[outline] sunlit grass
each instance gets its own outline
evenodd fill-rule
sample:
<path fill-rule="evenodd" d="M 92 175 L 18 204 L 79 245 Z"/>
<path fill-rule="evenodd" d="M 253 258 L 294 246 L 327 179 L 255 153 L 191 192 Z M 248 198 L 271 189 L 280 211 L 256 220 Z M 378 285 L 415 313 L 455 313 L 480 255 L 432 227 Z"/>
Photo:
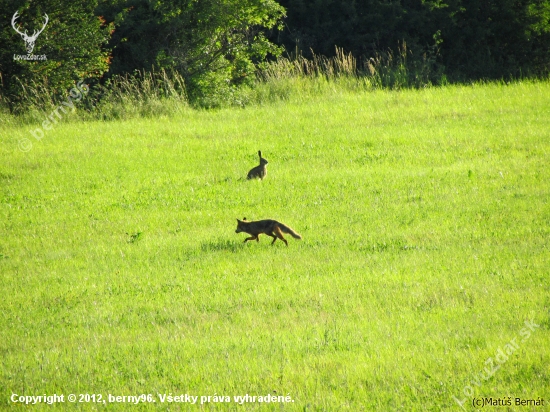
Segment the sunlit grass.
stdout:
<path fill-rule="evenodd" d="M 549 220 L 550 86 L 549 82 L 444 87 L 421 90 L 360 92 L 333 82 L 317 82 L 297 79 L 286 100 L 248 108 L 211 111 L 182 110 L 175 116 L 112 122 L 61 121 L 38 142 L 28 133 L 34 125 L 2 127 L 0 146 L 0 268 L 1 277 L 0 404 L 7 408 L 11 394 L 75 393 L 232 395 L 290 394 L 294 402 L 283 406 L 290 410 L 459 410 L 453 397 L 464 398 L 464 387 L 473 386 L 476 396 L 544 398 L 550 385 L 548 252 Z M 252 219 L 275 218 L 293 227 L 304 238 L 270 246 L 270 237 L 243 245 L 244 235 L 235 233 L 236 217 Z M 491 378 L 477 386 L 471 382 L 485 367 L 485 361 L 520 333 L 526 319 L 541 325 Z M 265 181 L 246 181 L 246 172 L 257 163 L 258 149 L 269 162 Z M 17 144 L 26 137 L 33 144 L 29 152 L 20 152 Z M 128 405 L 116 404 L 109 408 L 127 411 Z"/>

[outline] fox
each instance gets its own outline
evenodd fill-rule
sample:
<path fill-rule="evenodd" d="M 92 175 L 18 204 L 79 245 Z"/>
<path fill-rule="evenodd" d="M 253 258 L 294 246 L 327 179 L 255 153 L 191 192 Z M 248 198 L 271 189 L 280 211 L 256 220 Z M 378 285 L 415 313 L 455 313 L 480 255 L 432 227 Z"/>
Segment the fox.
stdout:
<path fill-rule="evenodd" d="M 269 219 L 256 221 L 247 221 L 245 216 L 242 221 L 237 218 L 237 226 L 236 233 L 244 232 L 252 236 L 247 238 L 244 241 L 245 243 L 250 240 L 255 240 L 259 243 L 259 235 L 264 234 L 273 237 L 272 246 L 277 239 L 281 239 L 288 247 L 288 241 L 283 237 L 283 233 L 289 234 L 296 239 L 302 239 L 302 237 L 291 228 L 278 221 Z"/>
<path fill-rule="evenodd" d="M 251 169 L 248 173 L 247 178 L 248 180 L 256 178 L 260 178 L 261 181 L 262 179 L 266 177 L 267 173 L 267 167 L 268 161 L 262 157 L 261 151 L 258 151 L 258 152 L 260 163 L 259 165 Z"/>

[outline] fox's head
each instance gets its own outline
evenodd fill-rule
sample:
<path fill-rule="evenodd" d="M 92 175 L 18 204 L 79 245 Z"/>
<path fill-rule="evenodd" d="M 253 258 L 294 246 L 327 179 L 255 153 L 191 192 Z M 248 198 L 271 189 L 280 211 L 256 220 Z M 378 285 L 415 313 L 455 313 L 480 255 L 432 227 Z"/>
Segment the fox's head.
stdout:
<path fill-rule="evenodd" d="M 237 222 L 238 222 L 237 226 L 236 233 L 240 233 L 244 231 L 245 231 L 245 227 L 247 222 L 246 221 L 246 217 L 244 217 L 242 221 L 237 218 Z"/>

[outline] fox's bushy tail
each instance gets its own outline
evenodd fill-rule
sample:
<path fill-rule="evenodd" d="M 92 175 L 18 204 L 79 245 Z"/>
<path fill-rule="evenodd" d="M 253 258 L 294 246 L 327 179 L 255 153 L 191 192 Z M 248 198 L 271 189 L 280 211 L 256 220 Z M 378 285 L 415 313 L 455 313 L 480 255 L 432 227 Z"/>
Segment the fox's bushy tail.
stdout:
<path fill-rule="evenodd" d="M 283 224 L 280 224 L 280 228 L 283 233 L 285 233 L 289 234 L 296 239 L 302 239 L 301 235 L 300 235 L 291 228 Z"/>

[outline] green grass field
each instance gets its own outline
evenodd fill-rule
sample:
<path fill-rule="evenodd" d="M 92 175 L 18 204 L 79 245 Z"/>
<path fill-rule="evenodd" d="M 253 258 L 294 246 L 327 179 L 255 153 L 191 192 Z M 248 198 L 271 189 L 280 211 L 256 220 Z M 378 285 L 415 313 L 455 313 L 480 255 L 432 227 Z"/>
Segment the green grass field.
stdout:
<path fill-rule="evenodd" d="M 175 116 L 107 122 L 62 120 L 38 142 L 28 131 L 41 125 L 1 125 L 0 150 L 0 309 L 0 409 L 25 408 L 9 399 L 14 395 L 73 394 L 152 395 L 156 403 L 81 403 L 70 407 L 85 410 L 286 410 L 292 411 L 431 410 L 472 410 L 477 397 L 512 398 L 511 410 L 549 410 L 550 396 L 550 203 L 550 82 L 526 82 L 392 91 L 361 92 L 327 87 L 317 94 L 254 107 L 203 111 L 188 109 Z M 245 234 L 236 234 L 236 217 L 252 220 L 274 218 L 294 228 L 304 238 L 270 246 L 270 237 L 244 244 Z M 269 162 L 267 179 L 247 182 L 245 173 L 256 164 L 259 148 Z M 233 396 L 288 396 L 291 402 L 251 402 L 239 407 Z M 196 404 L 161 402 L 160 394 L 199 396 Z M 516 399 L 546 399 L 543 407 L 513 405 Z M 20 151 L 17 144 L 26 137 L 34 143 L 29 152 Z M 50 410 L 53 406 L 38 404 L 25 409 Z M 200 396 L 211 396 L 201 407 Z"/>

